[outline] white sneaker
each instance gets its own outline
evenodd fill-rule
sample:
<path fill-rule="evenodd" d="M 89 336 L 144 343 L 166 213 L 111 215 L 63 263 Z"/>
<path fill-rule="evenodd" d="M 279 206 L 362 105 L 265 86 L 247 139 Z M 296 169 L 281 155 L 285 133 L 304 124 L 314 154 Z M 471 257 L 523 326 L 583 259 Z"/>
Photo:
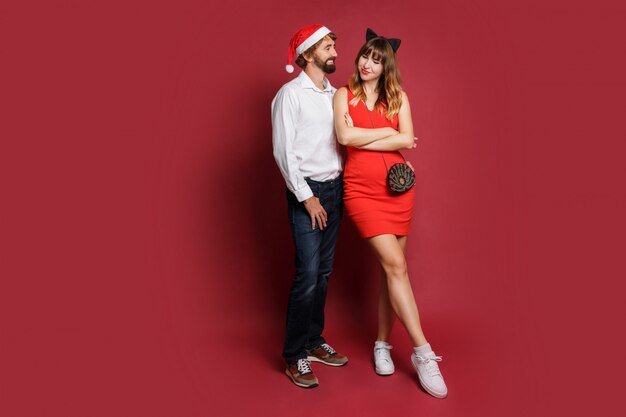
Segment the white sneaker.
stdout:
<path fill-rule="evenodd" d="M 375 370 L 377 374 L 386 376 L 394 373 L 395 368 L 392 360 L 390 355 L 390 351 L 393 347 L 389 344 L 383 341 L 376 341 L 374 347 L 374 356 Z"/>
<path fill-rule="evenodd" d="M 431 351 L 422 355 L 418 355 L 414 352 L 411 356 L 411 360 L 417 372 L 422 387 L 431 395 L 437 398 L 445 398 L 448 392 L 444 380 L 437 363 L 443 359 L 439 356 L 435 356 L 435 352 Z"/>

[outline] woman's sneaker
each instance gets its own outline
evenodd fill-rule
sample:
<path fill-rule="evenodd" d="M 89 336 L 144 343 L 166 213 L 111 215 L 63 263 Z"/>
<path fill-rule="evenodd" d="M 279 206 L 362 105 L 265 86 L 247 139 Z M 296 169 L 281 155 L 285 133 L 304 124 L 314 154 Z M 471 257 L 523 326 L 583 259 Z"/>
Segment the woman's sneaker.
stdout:
<path fill-rule="evenodd" d="M 448 391 L 442 375 L 437 364 L 443 359 L 439 356 L 436 356 L 432 350 L 430 351 L 419 355 L 414 351 L 411 357 L 411 360 L 417 372 L 421 384 L 425 391 L 437 398 L 446 398 Z"/>
<path fill-rule="evenodd" d="M 390 351 L 393 347 L 386 342 L 382 341 L 376 341 L 374 347 L 374 356 L 375 370 L 378 375 L 384 375 L 382 376 L 390 375 L 394 373 L 395 369 L 393 362 L 390 355 Z"/>

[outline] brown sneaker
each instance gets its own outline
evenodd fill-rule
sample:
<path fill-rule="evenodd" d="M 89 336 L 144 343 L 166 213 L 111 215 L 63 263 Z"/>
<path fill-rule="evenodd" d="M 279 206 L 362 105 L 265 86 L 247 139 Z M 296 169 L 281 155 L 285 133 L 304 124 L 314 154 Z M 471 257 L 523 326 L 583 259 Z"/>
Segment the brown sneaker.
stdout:
<path fill-rule="evenodd" d="M 348 362 L 348 358 L 344 355 L 337 352 L 328 344 L 324 343 L 316 348 L 307 351 L 308 356 L 308 360 L 316 362 L 320 362 L 332 366 L 343 366 Z"/>
<path fill-rule="evenodd" d="M 291 379 L 295 385 L 305 388 L 311 388 L 319 386 L 318 380 L 311 369 L 309 360 L 305 359 L 299 359 L 296 363 L 292 363 L 288 364 L 285 372 Z"/>

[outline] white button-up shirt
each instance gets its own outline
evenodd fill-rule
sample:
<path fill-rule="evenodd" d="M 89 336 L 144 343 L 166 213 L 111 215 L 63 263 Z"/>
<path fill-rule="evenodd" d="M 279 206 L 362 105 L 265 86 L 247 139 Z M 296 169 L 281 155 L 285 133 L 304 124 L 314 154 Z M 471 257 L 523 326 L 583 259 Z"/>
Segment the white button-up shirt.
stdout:
<path fill-rule="evenodd" d="M 334 133 L 332 100 L 336 90 L 325 77 L 325 90 L 319 90 L 303 70 L 299 76 L 284 85 L 278 92 L 272 102 L 273 153 L 288 188 L 300 202 L 314 196 L 304 178 L 308 178 L 318 181 L 327 181 L 337 178 L 343 170 L 343 159 Z"/>

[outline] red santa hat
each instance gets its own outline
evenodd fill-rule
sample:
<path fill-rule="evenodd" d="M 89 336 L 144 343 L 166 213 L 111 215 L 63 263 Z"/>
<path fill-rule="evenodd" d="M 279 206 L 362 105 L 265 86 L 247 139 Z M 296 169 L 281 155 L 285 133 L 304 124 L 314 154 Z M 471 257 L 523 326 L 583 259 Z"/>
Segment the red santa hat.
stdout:
<path fill-rule="evenodd" d="M 316 24 L 312 24 L 300 28 L 291 39 L 288 49 L 288 63 L 286 66 L 286 71 L 291 74 L 294 70 L 294 68 L 291 64 L 294 58 L 300 55 L 332 31 L 322 25 Z"/>

